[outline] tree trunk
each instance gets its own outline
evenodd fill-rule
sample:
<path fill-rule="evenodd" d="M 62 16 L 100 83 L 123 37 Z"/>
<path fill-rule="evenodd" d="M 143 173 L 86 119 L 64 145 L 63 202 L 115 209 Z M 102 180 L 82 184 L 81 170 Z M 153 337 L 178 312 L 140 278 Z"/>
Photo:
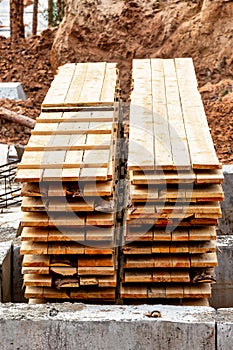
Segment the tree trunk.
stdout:
<path fill-rule="evenodd" d="M 53 24 L 53 17 L 54 5 L 54 1 L 52 0 L 48 0 L 48 25 L 50 28 Z"/>
<path fill-rule="evenodd" d="M 0 107 L 0 119 L 4 119 L 12 122 L 17 123 L 24 126 L 33 129 L 36 123 L 36 121 L 30 118 L 25 116 L 9 110 L 2 107 Z"/>
<path fill-rule="evenodd" d="M 33 16 L 32 31 L 32 35 L 36 35 L 37 33 L 38 17 L 38 0 L 34 0 L 33 7 Z"/>
<path fill-rule="evenodd" d="M 58 21 L 61 22 L 63 18 L 64 14 L 64 0 L 57 0 L 58 17 Z"/>
<path fill-rule="evenodd" d="M 20 38 L 24 38 L 24 30 L 23 11 L 23 0 L 10 0 L 10 25 L 11 37 L 11 41 L 13 44 L 17 44 Z"/>
<path fill-rule="evenodd" d="M 25 34 L 24 19 L 24 0 L 19 0 L 19 16 L 20 30 L 19 34 L 20 38 L 25 38 Z"/>

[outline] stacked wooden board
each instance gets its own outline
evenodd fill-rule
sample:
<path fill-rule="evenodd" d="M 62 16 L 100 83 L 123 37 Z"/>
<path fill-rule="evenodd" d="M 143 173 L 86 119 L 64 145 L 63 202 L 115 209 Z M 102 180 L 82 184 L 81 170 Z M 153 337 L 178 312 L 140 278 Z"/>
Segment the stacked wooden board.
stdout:
<path fill-rule="evenodd" d="M 118 129 L 118 111 L 116 102 L 118 91 L 118 77 L 115 63 L 81 63 L 79 64 L 68 64 L 60 68 L 42 104 L 42 110 L 18 168 L 17 180 L 23 182 L 22 193 L 23 198 L 22 209 L 24 213 L 21 224 L 23 226 L 21 252 L 24 256 L 22 271 L 24 275 L 25 297 L 32 300 L 49 300 L 60 299 L 114 302 L 117 277 L 117 254 L 115 246 L 116 227 L 116 201 L 115 188 L 117 160 L 116 155 L 116 144 Z"/>
<path fill-rule="evenodd" d="M 211 293 L 211 284 L 214 280 L 213 268 L 217 265 L 216 250 L 216 236 L 215 227 L 221 214 L 219 203 L 223 198 L 221 184 L 223 177 L 220 164 L 216 155 L 209 130 L 201 98 L 198 92 L 194 68 L 191 59 L 149 59 L 133 61 L 133 89 L 131 97 L 128 163 L 129 177 L 128 192 L 130 197 L 127 221 L 122 250 L 123 256 L 122 277 L 120 297 L 127 302 L 138 300 L 172 300 L 177 299 L 184 304 L 194 299 L 204 304 Z"/>

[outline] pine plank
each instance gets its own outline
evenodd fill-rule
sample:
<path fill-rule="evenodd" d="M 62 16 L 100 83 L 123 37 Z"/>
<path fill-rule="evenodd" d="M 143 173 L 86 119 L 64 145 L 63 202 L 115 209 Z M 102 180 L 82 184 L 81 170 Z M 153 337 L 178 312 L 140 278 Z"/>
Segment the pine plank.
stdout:
<path fill-rule="evenodd" d="M 102 256 L 104 257 L 99 256 L 97 257 L 80 257 L 78 260 L 78 267 L 106 267 L 104 266 L 110 267 L 114 266 L 114 260 L 112 256 Z"/>
<path fill-rule="evenodd" d="M 123 285 L 120 292 L 121 298 L 132 299 L 144 298 L 145 300 L 147 297 L 147 290 L 146 286 L 127 286 Z"/>
<path fill-rule="evenodd" d="M 209 298 L 211 294 L 211 286 L 210 284 L 206 284 L 200 283 L 202 284 L 190 285 L 185 285 L 184 288 L 184 298 Z"/>
<path fill-rule="evenodd" d="M 50 276 L 34 274 L 27 274 L 25 275 L 24 276 L 24 285 L 26 286 L 30 286 L 47 287 L 51 287 L 52 285 L 52 277 Z"/>
<path fill-rule="evenodd" d="M 192 255 L 190 256 L 191 262 L 191 267 L 213 267 L 217 266 L 217 258 L 216 253 L 204 253 L 206 254 L 198 255 Z"/>
<path fill-rule="evenodd" d="M 24 267 L 37 267 L 35 268 L 42 267 L 49 267 L 50 263 L 50 257 L 46 255 L 24 255 L 22 265 Z"/>
<path fill-rule="evenodd" d="M 101 301 L 105 300 L 106 301 L 110 300 L 111 301 L 115 300 L 115 288 L 101 288 L 95 289 L 94 287 L 90 287 L 87 291 L 87 289 L 82 289 L 72 290 L 70 294 L 70 298 L 72 299 L 85 300 L 97 301 Z"/>
<path fill-rule="evenodd" d="M 106 69 L 103 83 L 101 92 L 100 101 L 104 104 L 108 104 L 109 101 L 114 101 L 116 96 L 116 94 L 115 90 L 117 85 L 116 84 L 118 77 L 116 66 L 116 64 L 114 63 L 107 63 L 106 65 Z"/>
<path fill-rule="evenodd" d="M 164 286 L 152 286 L 147 288 L 147 297 L 150 299 L 157 298 L 155 299 L 160 298 L 165 298 L 166 296 L 166 290 Z"/>
<path fill-rule="evenodd" d="M 151 59 L 152 98 L 153 100 L 153 120 L 154 138 L 155 168 L 159 168 L 170 167 L 172 169 L 174 166 L 172 154 L 172 147 L 170 138 L 169 121 L 168 111 L 166 103 L 166 95 L 164 74 L 163 61 L 162 59 Z"/>
<path fill-rule="evenodd" d="M 99 62 L 97 63 L 88 63 L 88 65 L 84 82 L 82 90 L 79 97 L 79 105 L 93 105 L 101 103 L 101 93 L 105 76 L 106 64 L 105 62 Z M 107 105 L 110 101 L 104 101 Z M 114 100 L 109 103 L 114 103 Z"/>
<path fill-rule="evenodd" d="M 75 104 L 79 101 L 80 95 L 82 91 L 87 72 L 88 67 L 88 63 L 80 63 L 75 66 L 75 68 L 74 73 L 70 84 L 69 89 L 65 97 L 64 102 L 65 105 L 68 106 Z"/>
<path fill-rule="evenodd" d="M 91 267 L 78 267 L 78 275 L 82 276 L 85 275 L 99 275 L 103 276 L 108 275 L 114 275 L 115 269 L 114 271 L 114 267 L 105 267 L 93 266 Z"/>
<path fill-rule="evenodd" d="M 63 105 L 69 89 L 72 78 L 76 68 L 75 64 L 67 64 L 61 67 L 60 66 L 58 73 L 55 77 L 47 93 L 43 102 L 42 103 L 42 107 L 47 107 L 54 106 Z"/>
<path fill-rule="evenodd" d="M 165 81 L 166 99 L 166 104 L 168 116 L 169 128 L 169 133 L 171 145 L 172 153 L 172 157 L 175 169 L 184 169 L 191 170 L 191 166 L 189 150 L 187 136 L 185 128 L 183 115 L 180 103 L 179 91 L 178 89 L 174 61 L 171 59 L 163 60 L 164 77 Z"/>
<path fill-rule="evenodd" d="M 188 58 L 183 58 L 181 59 L 175 59 L 176 70 L 180 96 L 184 115 L 185 127 L 188 138 L 189 147 L 191 156 L 192 166 L 193 168 L 202 169 L 213 169 L 220 168 L 221 166 L 216 155 L 209 129 L 204 109 L 200 95 L 197 89 L 197 82 L 192 59 Z"/>
<path fill-rule="evenodd" d="M 22 267 L 22 274 L 29 274 L 44 275 L 48 275 L 50 271 L 49 267 L 41 267 L 33 266 L 31 267 Z"/>

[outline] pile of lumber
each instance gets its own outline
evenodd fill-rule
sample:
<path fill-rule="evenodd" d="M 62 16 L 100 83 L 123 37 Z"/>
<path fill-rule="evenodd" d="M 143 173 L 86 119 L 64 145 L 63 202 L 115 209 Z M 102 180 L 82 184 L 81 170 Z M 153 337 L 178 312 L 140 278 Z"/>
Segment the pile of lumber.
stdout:
<path fill-rule="evenodd" d="M 61 67 L 50 88 L 42 105 L 42 110 L 18 168 L 17 180 L 23 183 L 22 190 L 23 201 L 22 236 L 21 252 L 24 256 L 22 270 L 24 276 L 25 296 L 33 302 L 61 299 L 114 302 L 117 279 L 117 252 L 115 247 L 116 225 L 116 204 L 115 185 L 117 172 L 116 144 L 118 129 L 118 113 L 117 102 L 119 89 L 116 63 L 80 63 L 78 64 L 67 64 Z"/>
<path fill-rule="evenodd" d="M 221 165 L 218 161 L 212 141 L 197 84 L 192 59 L 149 59 L 133 61 L 133 77 L 130 107 L 129 139 L 120 140 L 124 132 L 121 122 L 122 114 L 119 105 L 119 85 L 116 63 L 90 63 L 68 64 L 61 66 L 42 104 L 42 110 L 18 168 L 17 179 L 22 182 L 23 210 L 21 252 L 24 256 L 22 270 L 24 276 L 25 296 L 32 302 L 63 300 L 96 302 L 129 303 L 153 302 L 200 305 L 206 305 L 211 293 L 211 284 L 215 281 L 214 268 L 217 264 L 216 251 L 216 227 L 221 213 L 219 201 L 223 200 Z M 126 162 L 128 160 L 126 177 L 124 176 Z"/>
<path fill-rule="evenodd" d="M 215 152 L 200 95 L 197 89 L 197 84 L 192 59 L 182 59 L 149 59 L 133 61 L 133 89 L 131 97 L 129 135 L 128 170 L 128 191 L 130 198 L 128 205 L 127 223 L 124 238 L 122 276 L 120 295 L 127 302 L 138 300 L 151 300 L 156 301 L 177 299 L 184 304 L 194 299 L 204 305 L 211 294 L 211 283 L 215 281 L 213 268 L 217 265 L 216 250 L 216 225 L 221 213 L 219 202 L 224 199 L 221 184 L 223 180 L 221 168 Z"/>

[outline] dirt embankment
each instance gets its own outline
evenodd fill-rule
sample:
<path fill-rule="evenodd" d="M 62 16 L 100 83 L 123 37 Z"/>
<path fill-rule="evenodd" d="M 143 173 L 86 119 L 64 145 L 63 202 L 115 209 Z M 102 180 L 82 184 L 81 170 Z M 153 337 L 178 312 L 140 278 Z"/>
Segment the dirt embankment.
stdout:
<path fill-rule="evenodd" d="M 233 148 L 231 135 L 233 134 L 233 95 L 232 91 L 233 81 L 233 35 L 232 31 L 233 9 L 233 2 L 229 0 L 130 0 L 67 0 L 66 15 L 55 36 L 53 43 L 53 32 L 47 32 L 40 38 L 32 38 L 21 48 L 22 52 L 7 52 L 7 69 L 4 69 L 5 57 L 0 65 L 1 73 L 0 77 L 1 81 L 20 80 L 23 84 L 27 94 L 31 101 L 30 107 L 25 108 L 35 110 L 35 117 L 41 102 L 47 90 L 52 78 L 52 74 L 49 61 L 50 50 L 52 45 L 51 58 L 51 63 L 54 70 L 60 65 L 70 61 L 76 62 L 93 61 L 115 61 L 119 63 L 122 94 L 123 99 L 129 98 L 131 62 L 133 58 L 158 57 L 166 58 L 177 57 L 193 57 L 199 84 L 212 134 L 220 160 L 225 163 L 233 161 Z M 0 39 L 0 55 L 4 56 L 10 41 Z"/>
<path fill-rule="evenodd" d="M 50 63 L 50 52 L 54 37 L 54 31 L 46 30 L 42 35 L 23 40 L 14 48 L 11 45 L 10 40 L 0 36 L 0 82 L 18 81 L 22 84 L 27 97 L 27 101 L 15 101 L 3 99 L 0 99 L 0 107 L 3 107 L 25 115 L 34 119 L 39 116 L 41 104 L 53 78 L 53 74 Z M 0 142 L 17 143 L 26 144 L 30 135 L 30 130 L 21 126 L 13 124 L 4 120 L 0 120 Z"/>

